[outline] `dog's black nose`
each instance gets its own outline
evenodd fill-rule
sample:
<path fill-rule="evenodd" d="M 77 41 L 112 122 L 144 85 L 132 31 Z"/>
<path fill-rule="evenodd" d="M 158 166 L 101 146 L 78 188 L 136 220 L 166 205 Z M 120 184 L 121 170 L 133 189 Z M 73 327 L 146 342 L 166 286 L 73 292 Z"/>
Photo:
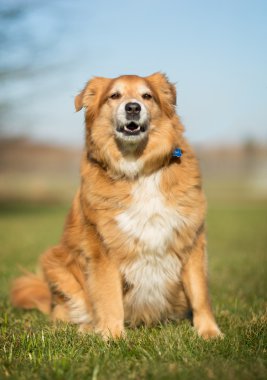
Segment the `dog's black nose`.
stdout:
<path fill-rule="evenodd" d="M 141 109 L 141 108 L 140 104 L 139 104 L 135 102 L 130 102 L 125 105 L 125 108 L 127 115 L 138 115 L 140 113 Z"/>

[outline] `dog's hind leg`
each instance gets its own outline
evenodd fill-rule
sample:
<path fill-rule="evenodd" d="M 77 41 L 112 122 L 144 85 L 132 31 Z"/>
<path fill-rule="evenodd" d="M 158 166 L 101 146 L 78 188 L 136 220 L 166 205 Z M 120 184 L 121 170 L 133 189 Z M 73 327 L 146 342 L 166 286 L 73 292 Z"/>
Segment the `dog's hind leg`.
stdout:
<path fill-rule="evenodd" d="M 78 324 L 86 323 L 90 323 L 92 313 L 90 304 L 84 288 L 84 271 L 82 271 L 81 264 L 78 259 L 73 256 L 64 246 L 56 246 L 45 252 L 41 259 L 41 265 L 44 276 L 50 288 L 52 295 L 52 317 L 53 321 L 58 319 Z"/>

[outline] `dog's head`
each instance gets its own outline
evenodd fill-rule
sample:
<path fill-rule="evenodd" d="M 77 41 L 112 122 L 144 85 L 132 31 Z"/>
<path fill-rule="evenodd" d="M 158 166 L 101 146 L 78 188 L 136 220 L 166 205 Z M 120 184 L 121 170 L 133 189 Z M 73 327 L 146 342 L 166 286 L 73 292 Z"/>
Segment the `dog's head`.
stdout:
<path fill-rule="evenodd" d="M 176 93 L 174 85 L 170 83 L 164 74 L 157 73 L 147 77 L 141 77 L 133 75 L 127 75 L 112 79 L 97 77 L 90 80 L 82 91 L 75 99 L 75 106 L 77 111 L 85 108 L 87 135 L 87 148 L 95 159 L 104 161 L 105 165 L 117 167 L 116 161 L 128 160 L 133 161 L 144 159 L 154 146 L 158 144 L 161 151 L 160 146 L 165 143 L 167 150 L 173 148 L 178 131 L 182 130 L 175 113 Z M 166 144 L 166 139 L 174 142 Z"/>

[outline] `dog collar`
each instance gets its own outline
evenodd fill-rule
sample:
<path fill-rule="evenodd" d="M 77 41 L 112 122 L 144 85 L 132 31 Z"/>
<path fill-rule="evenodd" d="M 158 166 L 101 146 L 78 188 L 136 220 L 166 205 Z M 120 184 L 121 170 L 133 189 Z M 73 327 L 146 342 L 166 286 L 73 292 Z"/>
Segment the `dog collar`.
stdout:
<path fill-rule="evenodd" d="M 181 157 L 182 155 L 182 150 L 179 148 L 175 148 L 173 152 L 172 151 L 172 156 L 175 157 Z"/>

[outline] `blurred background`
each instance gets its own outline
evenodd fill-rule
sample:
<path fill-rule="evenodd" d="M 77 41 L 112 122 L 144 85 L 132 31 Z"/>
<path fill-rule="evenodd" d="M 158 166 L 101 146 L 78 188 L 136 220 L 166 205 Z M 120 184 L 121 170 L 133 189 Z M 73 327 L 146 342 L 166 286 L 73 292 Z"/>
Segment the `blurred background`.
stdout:
<path fill-rule="evenodd" d="M 261 0 L 94 0 L 0 0 L 0 332 L 0 378 L 18 379 L 41 378 L 51 379 L 96 378 L 141 378 L 266 379 L 266 341 L 263 334 L 266 329 L 267 247 L 267 0 Z M 79 181 L 79 167 L 84 135 L 83 112 L 74 112 L 74 98 L 91 76 L 114 77 L 123 74 L 147 75 L 162 70 L 177 87 L 178 99 L 177 111 L 186 127 L 186 134 L 200 160 L 208 203 L 207 226 L 211 298 L 218 323 L 225 335 L 224 343 L 205 346 L 191 339 L 189 330 L 183 330 L 174 345 L 172 330 L 158 329 L 154 347 L 153 333 L 143 345 L 142 330 L 134 332 L 128 346 L 111 346 L 115 362 L 106 350 L 94 344 L 87 349 L 80 337 L 59 334 L 37 313 L 22 313 L 11 307 L 8 296 L 11 280 L 21 273 L 21 267 L 34 272 L 40 254 L 59 241 L 66 216 Z"/>
<path fill-rule="evenodd" d="M 166 72 L 172 82 L 176 83 L 178 95 L 178 112 L 186 128 L 186 135 L 194 146 L 201 162 L 207 194 L 210 199 L 263 200 L 267 198 L 267 29 L 267 1 L 228 0 L 221 2 L 214 1 L 148 0 L 125 1 L 49 0 L 1 0 L 0 5 L 0 203 L 2 207 L 9 202 L 65 202 L 71 200 L 79 180 L 79 163 L 84 136 L 83 114 L 74 112 L 73 99 L 89 78 L 96 75 L 111 77 L 126 74 L 148 75 L 156 71 Z"/>

